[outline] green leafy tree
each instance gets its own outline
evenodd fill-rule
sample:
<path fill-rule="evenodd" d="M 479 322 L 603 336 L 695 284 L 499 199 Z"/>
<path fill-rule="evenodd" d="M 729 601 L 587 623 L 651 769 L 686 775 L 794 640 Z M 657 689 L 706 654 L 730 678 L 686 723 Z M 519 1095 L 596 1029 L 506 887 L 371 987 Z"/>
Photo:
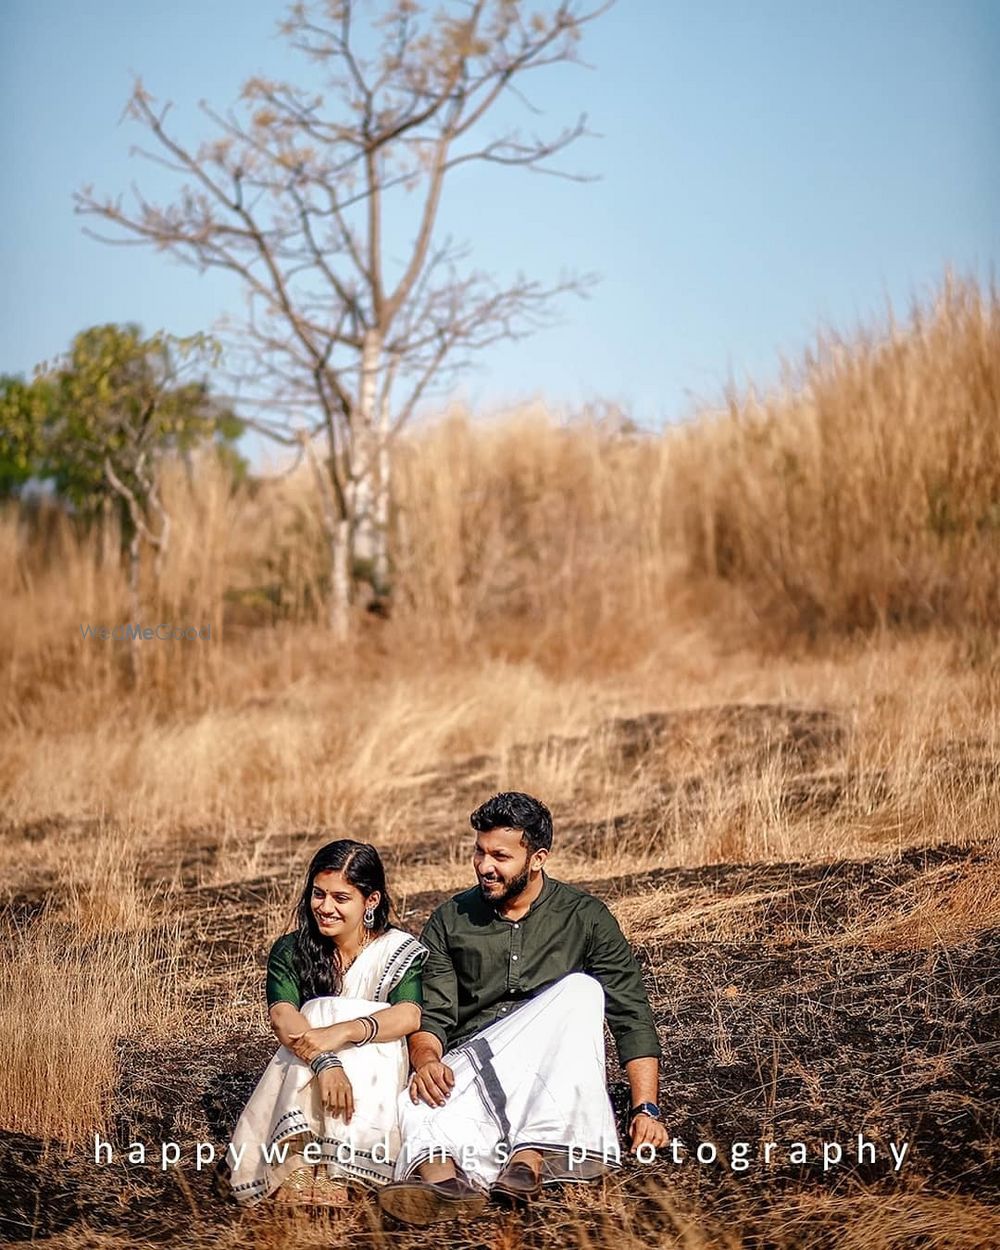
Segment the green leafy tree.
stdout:
<path fill-rule="evenodd" d="M 157 570 L 168 548 L 171 520 L 160 494 L 163 459 L 212 446 L 237 479 L 245 474 L 246 464 L 235 446 L 244 425 L 232 411 L 213 397 L 199 371 L 218 357 L 215 345 L 203 335 L 179 338 L 161 332 L 146 337 L 137 325 L 104 324 L 80 332 L 63 358 L 39 368 L 32 383 L 11 377 L 0 381 L 0 491 L 13 495 L 31 478 L 46 479 L 79 516 L 93 519 L 117 511 L 129 554 L 133 608 L 137 607 L 143 541 L 155 550 Z"/>
<path fill-rule="evenodd" d="M 169 452 L 187 452 L 211 442 L 229 446 L 242 431 L 242 423 L 212 397 L 204 379 L 185 379 L 184 373 L 203 364 L 214 351 L 203 335 L 184 339 L 160 333 L 145 338 L 137 324 L 95 326 L 76 335 L 69 353 L 40 379 L 52 392 L 46 439 L 48 465 L 58 491 L 83 513 L 93 512 L 109 492 L 127 504 L 130 495 L 142 503 L 141 511 L 158 513 L 158 467 Z"/>
<path fill-rule="evenodd" d="M 95 515 L 110 499 L 117 505 L 128 540 L 132 594 L 137 598 L 142 540 L 154 548 L 158 570 L 169 545 L 171 519 L 160 496 L 162 460 L 170 454 L 184 454 L 212 442 L 222 448 L 230 463 L 240 466 L 233 443 L 242 431 L 242 423 L 211 396 L 205 380 L 186 376 L 216 356 L 213 344 L 202 335 L 180 339 L 160 332 L 145 338 L 137 325 L 105 324 L 78 333 L 68 354 L 38 380 L 52 395 L 45 436 L 45 463 L 58 493 L 84 515 Z"/>
<path fill-rule="evenodd" d="M 44 473 L 44 452 L 46 424 L 51 411 L 53 397 L 51 384 L 37 379 L 33 383 L 13 375 L 1 375 L 0 380 L 0 499 L 16 498 L 27 481 Z"/>

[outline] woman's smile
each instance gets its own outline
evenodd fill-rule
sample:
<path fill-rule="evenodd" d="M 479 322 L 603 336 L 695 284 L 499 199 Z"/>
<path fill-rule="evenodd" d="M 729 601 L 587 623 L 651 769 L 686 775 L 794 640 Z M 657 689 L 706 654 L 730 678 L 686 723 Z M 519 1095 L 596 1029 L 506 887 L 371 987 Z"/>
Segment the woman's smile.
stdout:
<path fill-rule="evenodd" d="M 359 936 L 364 934 L 363 918 L 369 898 L 346 879 L 341 870 L 325 870 L 316 874 L 311 885 L 309 903 L 319 934 L 336 942 L 351 942 L 353 933 Z M 373 892 L 371 896 L 374 900 L 373 906 L 379 902 L 379 893 Z"/>

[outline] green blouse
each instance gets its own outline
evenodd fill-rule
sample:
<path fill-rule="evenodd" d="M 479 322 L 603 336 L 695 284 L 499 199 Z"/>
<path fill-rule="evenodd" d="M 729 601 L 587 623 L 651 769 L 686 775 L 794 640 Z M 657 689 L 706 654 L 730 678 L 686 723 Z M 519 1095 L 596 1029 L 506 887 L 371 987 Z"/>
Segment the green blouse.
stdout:
<path fill-rule="evenodd" d="M 303 998 L 300 978 L 294 960 L 295 934 L 291 933 L 279 938 L 272 946 L 267 962 L 266 985 L 266 999 L 269 1008 L 279 1002 L 287 1002 L 297 1008 L 302 1006 Z M 388 994 L 388 1003 L 411 1002 L 422 1005 L 421 974 L 420 961 L 416 961 L 406 972 L 395 987 Z"/>

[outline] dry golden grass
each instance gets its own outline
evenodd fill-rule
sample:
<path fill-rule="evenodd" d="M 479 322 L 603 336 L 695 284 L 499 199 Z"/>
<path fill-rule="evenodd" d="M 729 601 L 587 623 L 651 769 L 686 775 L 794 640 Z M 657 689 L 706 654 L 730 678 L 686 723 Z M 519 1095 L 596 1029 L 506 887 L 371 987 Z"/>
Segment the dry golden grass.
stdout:
<path fill-rule="evenodd" d="M 6 924 L 2 939 L 6 954 L 0 966 L 0 991 L 7 1006 L 0 1019 L 0 1123 L 4 1129 L 74 1147 L 96 1131 L 107 1131 L 112 1097 L 118 1081 L 120 1062 L 117 1048 L 123 1040 L 161 1036 L 179 1021 L 177 930 L 169 924 L 131 932 L 101 932 L 83 937 L 79 928 L 59 918 L 54 906 L 24 929 Z"/>
<path fill-rule="evenodd" d="M 903 624 L 995 625 L 998 618 L 1000 527 L 1000 310 L 997 293 L 948 277 L 933 300 L 913 307 L 908 324 L 899 326 L 891 314 L 885 328 L 846 339 L 827 332 L 797 368 L 788 368 L 785 388 L 773 395 L 730 396 L 727 412 L 713 423 L 694 425 L 674 446 L 675 517 L 684 527 L 693 569 L 737 584 L 754 614 L 814 635 Z"/>
<path fill-rule="evenodd" d="M 611 1245 L 623 1250 L 748 1250 L 764 1245 L 784 1250 L 823 1245 L 828 1250 L 908 1250 L 917 1245 L 934 1250 L 988 1250 L 1000 1240 L 1000 1219 L 994 1209 L 967 1196 L 935 1196 L 916 1189 L 895 1194 L 865 1193 L 842 1197 L 830 1193 L 776 1202 L 767 1212 L 765 1229 L 759 1216 L 744 1225 L 737 1217 L 724 1220 L 656 1188 L 641 1205 L 630 1195 L 578 1193 L 577 1211 L 554 1212 L 546 1227 L 545 1246 L 592 1250 Z M 197 1250 L 311 1250 L 348 1244 L 370 1250 L 383 1250 L 402 1241 L 356 1207 L 346 1210 L 272 1206 L 249 1213 L 228 1227 L 200 1224 L 197 1214 L 183 1244 Z M 488 1250 L 523 1250 L 537 1240 L 517 1215 L 497 1215 L 486 1230 L 477 1228 L 474 1241 L 449 1225 L 451 1244 L 484 1247 Z M 46 1241 L 55 1250 L 141 1250 L 162 1242 L 128 1239 L 94 1230 L 76 1229 Z"/>
<path fill-rule="evenodd" d="M 924 1245 L 939 1250 L 986 1250 L 1000 1239 L 1000 1219 L 995 1208 L 965 1196 L 940 1196 L 917 1191 L 912 1193 L 841 1197 L 825 1194 L 785 1204 L 774 1212 L 773 1232 L 779 1239 L 784 1233 L 790 1245 L 808 1245 L 825 1232 L 837 1250 L 908 1250 L 912 1246 Z"/>
<path fill-rule="evenodd" d="M 597 829 L 579 864 L 693 863 L 879 852 L 919 842 L 980 840 L 994 837 L 1000 804 L 993 778 L 999 729 L 990 686 L 977 671 L 955 670 L 948 645 L 927 640 L 887 642 L 841 660 L 755 660 L 746 654 L 713 657 L 707 638 L 705 664 L 696 678 L 674 668 L 666 646 L 658 670 L 557 680 L 526 661 L 426 665 L 411 674 L 364 678 L 349 673 L 291 683 L 284 691 L 252 696 L 249 671 L 241 705 L 166 718 L 136 694 L 84 722 L 83 697 L 67 693 L 51 705 L 52 722 L 8 728 L 0 752 L 9 833 L 2 843 L 10 879 L 34 878 L 78 847 L 80 822 L 105 821 L 116 830 L 140 830 L 145 851 L 177 831 L 211 831 L 222 848 L 218 874 L 251 877 L 259 873 L 274 833 L 289 829 L 358 830 L 389 847 L 412 839 L 427 803 L 426 786 L 450 760 L 484 791 L 513 785 L 546 794 L 560 822 L 588 822 Z M 713 737 L 712 725 L 725 725 L 728 708 L 761 704 L 829 707 L 844 731 L 807 773 L 779 753 L 752 758 L 768 742 L 760 724 L 749 723 L 747 765 L 735 778 L 729 770 L 734 743 Z M 603 726 L 610 717 L 642 713 L 652 707 L 671 708 L 689 729 L 640 766 L 618 757 Z M 810 805 L 810 790 L 838 789 L 837 806 Z M 973 743 L 966 762 L 947 753 L 955 742 Z M 624 829 L 614 819 L 629 811 L 638 819 Z M 464 828 L 465 812 L 452 812 L 455 832 Z"/>
<path fill-rule="evenodd" d="M 37 914 L 19 917 L 16 911 L 2 919 L 0 989 L 8 1008 L 0 1017 L 0 1127 L 72 1145 L 106 1126 L 120 1067 L 119 1046 L 123 1040 L 165 1036 L 182 1021 L 180 920 L 162 885 L 150 887 L 139 880 L 140 843 L 135 830 L 118 832 L 103 827 L 85 839 L 68 838 L 49 848 L 42 882 L 50 886 Z"/>
<path fill-rule="evenodd" d="M 1000 927 L 1000 858 L 959 873 L 942 871 L 923 876 L 913 888 L 907 890 L 899 908 L 887 915 L 877 917 L 866 926 L 863 933 L 851 935 L 853 940 L 861 940 L 874 949 L 890 950 L 952 947 L 973 938 L 979 933 Z"/>
<path fill-rule="evenodd" d="M 319 632 L 290 627 L 321 621 L 325 572 L 316 501 L 305 471 L 232 491 L 214 461 L 168 472 L 163 491 L 174 518 L 171 546 L 159 580 L 146 568 L 145 623 L 166 620 L 212 626 L 214 645 L 160 644 L 143 648 L 142 690 L 159 715 L 234 706 L 302 683 L 414 667 L 419 659 L 529 661 L 555 677 L 603 675 L 659 662 L 666 648 L 697 670 L 703 649 L 698 623 L 714 611 L 713 632 L 731 641 L 816 639 L 900 625 L 947 628 L 972 664 L 995 669 L 1000 569 L 1000 306 L 995 292 L 947 279 L 935 299 L 914 309 L 905 327 L 891 321 L 842 342 L 826 334 L 774 395 L 731 395 L 727 410 L 655 435 L 638 433 L 612 414 L 559 425 L 539 408 L 486 424 L 456 414 L 402 442 L 397 455 L 396 593 L 393 622 L 361 628 L 354 644 L 333 654 Z M 66 728 L 111 708 L 129 685 L 123 647 L 80 640 L 79 624 L 124 622 L 128 603 L 123 570 L 111 560 L 101 534 L 77 535 L 65 519 L 46 511 L 30 525 L 9 510 L 0 520 L 0 668 L 8 694 L 1 713 L 8 724 L 46 723 L 54 697 L 75 692 Z"/>
<path fill-rule="evenodd" d="M 145 643 L 136 681 L 122 644 L 81 639 L 79 625 L 124 623 L 129 609 L 124 572 L 102 541 L 55 514 L 0 514 L 0 873 L 20 926 L 7 922 L 0 991 L 25 1006 L 0 1024 L 0 1119 L 5 1127 L 69 1143 L 104 1125 L 118 1073 L 117 1041 L 261 1027 L 259 952 L 282 927 L 308 848 L 336 836 L 364 836 L 384 850 L 401 913 L 415 894 L 467 885 L 467 811 L 494 789 L 523 788 L 546 797 L 556 816 L 555 876 L 587 882 L 663 866 L 888 858 L 907 847 L 948 843 L 994 853 L 977 869 L 919 877 L 879 913 L 852 917 L 839 935 L 814 929 L 808 908 L 780 922 L 787 937 L 890 951 L 954 945 L 1000 923 L 1000 659 L 994 630 L 1000 611 L 1000 309 L 995 292 L 951 281 L 905 325 L 860 333 L 846 344 L 826 335 L 780 394 L 732 396 L 727 410 L 652 436 L 607 417 L 560 425 L 538 409 L 486 424 L 455 414 L 399 447 L 396 593 L 392 620 L 359 619 L 351 641 L 335 647 L 322 627 L 325 569 L 316 502 L 304 473 L 232 491 L 211 463 L 171 471 L 163 488 L 174 518 L 172 545 L 159 581 L 145 569 L 143 622 L 211 625 L 212 642 Z M 949 1199 L 913 1194 L 773 1209 L 772 1244 L 805 1245 L 817 1227 L 837 1246 L 901 1247 L 925 1235 L 957 1250 L 976 1244 Z M 614 902 L 623 925 L 641 943 L 749 941 L 783 900 L 780 886 L 723 897 L 701 887 L 652 889 Z M 640 1216 L 612 1195 L 559 1231 L 565 1246 L 618 1245 L 744 1245 L 743 1237 L 661 1197 Z M 284 1222 L 276 1213 L 190 1234 L 190 1245 L 331 1245 L 325 1221 Z M 721 1064 L 729 1047 L 721 981 L 711 1048 Z M 502 1220 L 489 1233 L 497 1250 L 536 1243 Z M 199 968 L 201 941 L 233 947 L 215 969 Z M 118 1246 L 116 1239 L 78 1229 L 59 1244 Z M 199 888 L 197 932 L 178 920 Z M 659 716 L 640 750 L 628 746 L 651 712 Z"/>

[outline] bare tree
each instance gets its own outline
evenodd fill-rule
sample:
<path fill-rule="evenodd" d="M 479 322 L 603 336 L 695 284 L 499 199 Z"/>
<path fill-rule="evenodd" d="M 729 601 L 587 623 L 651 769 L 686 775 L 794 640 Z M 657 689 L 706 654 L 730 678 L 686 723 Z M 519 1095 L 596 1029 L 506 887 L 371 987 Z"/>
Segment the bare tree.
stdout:
<path fill-rule="evenodd" d="M 156 140 L 139 153 L 183 178 L 175 200 L 155 204 L 134 187 L 131 206 L 84 188 L 76 197 L 77 209 L 121 228 L 108 242 L 151 244 L 200 269 L 222 269 L 238 276 L 247 296 L 246 319 L 229 327 L 230 358 L 240 379 L 240 406 L 258 430 L 301 448 L 315 474 L 330 553 L 330 624 L 344 635 L 355 585 L 366 578 L 378 596 L 388 593 L 391 442 L 426 394 L 490 343 L 525 335 L 548 316 L 556 296 L 585 288 L 590 279 L 571 276 L 550 284 L 522 276 L 506 287 L 472 266 L 464 249 L 437 235 L 445 177 L 461 165 L 479 162 L 579 178 L 551 162 L 585 132 L 585 118 L 547 138 L 526 137 L 516 125 L 484 140 L 483 121 L 511 97 L 534 114 L 520 87 L 533 70 L 575 60 L 582 27 L 610 7 L 563 0 L 529 16 L 521 0 L 467 0 L 433 11 L 413 0 L 393 0 L 359 31 L 352 0 L 329 0 L 318 8 L 294 3 L 280 29 L 323 72 L 325 91 L 257 77 L 246 82 L 239 103 L 223 114 L 202 102 L 216 134 L 197 148 L 188 147 L 166 127 L 169 105 L 161 107 L 137 80 L 127 110 Z M 388 257 L 389 212 L 400 213 L 414 232 L 401 261 Z"/>

